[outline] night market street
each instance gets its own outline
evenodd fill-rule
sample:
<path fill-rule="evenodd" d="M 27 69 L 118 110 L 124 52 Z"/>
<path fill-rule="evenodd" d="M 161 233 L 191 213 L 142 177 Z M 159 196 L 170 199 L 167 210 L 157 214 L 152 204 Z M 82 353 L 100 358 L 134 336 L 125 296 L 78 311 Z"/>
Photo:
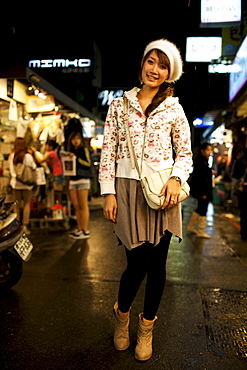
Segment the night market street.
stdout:
<path fill-rule="evenodd" d="M 235 370 L 246 369 L 247 345 L 246 339 L 247 299 L 247 243 L 239 240 L 238 219 L 227 218 L 218 208 L 213 215 L 209 214 L 207 232 L 213 237 L 208 240 L 184 233 L 184 239 L 180 245 L 174 237 L 169 252 L 166 290 L 158 314 L 158 322 L 154 332 L 154 352 L 152 358 L 145 363 L 139 363 L 134 358 L 138 314 L 142 309 L 142 288 L 133 304 L 130 329 L 131 345 L 129 349 L 121 353 L 117 352 L 113 345 L 113 335 L 114 321 L 112 313 L 112 307 L 116 300 L 120 276 L 125 264 L 124 252 L 121 247 L 115 247 L 111 224 L 103 219 L 99 198 L 91 208 L 90 239 L 73 241 L 62 227 L 56 227 L 52 229 L 33 229 L 30 237 L 35 247 L 31 260 L 25 264 L 23 276 L 19 283 L 11 290 L 0 297 L 0 316 L 1 328 L 0 351 L 0 370 L 12 369 L 38 370 L 121 369 L 166 369 L 170 370 L 195 369 L 228 369 Z M 184 229 L 194 205 L 190 198 L 183 203 Z"/>

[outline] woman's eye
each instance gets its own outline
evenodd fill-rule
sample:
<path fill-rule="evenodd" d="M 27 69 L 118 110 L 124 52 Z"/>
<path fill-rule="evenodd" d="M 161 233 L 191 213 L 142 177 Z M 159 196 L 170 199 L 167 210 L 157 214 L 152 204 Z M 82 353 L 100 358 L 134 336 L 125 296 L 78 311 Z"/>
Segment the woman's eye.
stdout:
<path fill-rule="evenodd" d="M 167 69 L 167 66 L 165 65 L 161 65 L 160 68 L 163 69 Z"/>
<path fill-rule="evenodd" d="M 153 64 L 153 60 L 148 60 L 149 65 L 150 64 Z"/>

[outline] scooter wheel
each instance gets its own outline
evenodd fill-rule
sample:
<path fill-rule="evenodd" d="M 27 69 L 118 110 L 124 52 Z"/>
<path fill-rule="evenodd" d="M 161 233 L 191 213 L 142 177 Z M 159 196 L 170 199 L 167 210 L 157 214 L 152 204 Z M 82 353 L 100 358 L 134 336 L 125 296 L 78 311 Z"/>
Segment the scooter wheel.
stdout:
<path fill-rule="evenodd" d="M 21 277 L 23 272 L 22 264 L 22 260 L 14 255 L 10 252 L 6 251 L 0 254 L 0 291 L 8 289 L 12 287 L 16 284 L 17 284 Z"/>

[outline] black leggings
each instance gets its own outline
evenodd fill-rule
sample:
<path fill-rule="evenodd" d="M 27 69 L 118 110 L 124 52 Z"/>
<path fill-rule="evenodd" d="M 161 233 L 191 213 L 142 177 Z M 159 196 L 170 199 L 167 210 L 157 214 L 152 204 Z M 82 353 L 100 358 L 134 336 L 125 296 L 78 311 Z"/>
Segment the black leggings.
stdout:
<path fill-rule="evenodd" d="M 119 310 L 124 313 L 128 312 L 144 278 L 147 274 L 143 315 L 145 319 L 150 320 L 154 319 L 158 309 L 164 290 L 166 278 L 166 263 L 169 246 L 172 234 L 166 230 L 166 234 L 161 239 L 159 244 L 155 246 L 147 242 L 131 250 L 126 249 L 125 247 L 127 259 L 127 268 L 123 273 L 120 281 L 118 303 Z"/>

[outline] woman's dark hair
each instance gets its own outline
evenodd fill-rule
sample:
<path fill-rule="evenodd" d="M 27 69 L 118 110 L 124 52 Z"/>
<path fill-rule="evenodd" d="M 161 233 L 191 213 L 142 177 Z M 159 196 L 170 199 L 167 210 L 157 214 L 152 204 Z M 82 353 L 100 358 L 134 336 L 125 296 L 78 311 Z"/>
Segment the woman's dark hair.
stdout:
<path fill-rule="evenodd" d="M 14 165 L 17 165 L 19 163 L 23 163 L 23 160 L 25 155 L 28 151 L 27 145 L 24 139 L 19 137 L 15 139 L 14 146 L 14 156 L 13 161 Z"/>
<path fill-rule="evenodd" d="M 201 143 L 198 145 L 195 157 L 195 159 L 202 158 L 204 157 L 201 151 L 204 150 L 205 150 L 209 147 L 207 146 L 211 146 L 212 148 L 212 144 L 208 142 L 205 142 Z"/>
<path fill-rule="evenodd" d="M 54 151 L 56 149 L 58 145 L 56 141 L 54 140 L 47 140 L 46 145 L 51 146 Z"/>
<path fill-rule="evenodd" d="M 72 141 L 77 135 L 80 138 L 81 142 L 80 147 L 85 147 L 86 145 L 86 144 L 85 140 L 81 134 L 82 133 L 76 132 L 72 132 L 69 136 L 68 140 L 68 144 L 67 149 L 69 152 L 73 152 L 75 148 L 74 147 L 72 143 Z"/>
<path fill-rule="evenodd" d="M 152 111 L 163 101 L 169 96 L 173 96 L 174 94 L 174 86 L 175 85 L 164 82 L 165 83 L 161 84 L 157 93 L 154 97 L 151 104 L 147 107 L 145 112 L 146 116 L 149 116 Z M 165 54 L 161 51 L 158 49 L 152 49 L 147 53 L 143 59 L 142 64 L 143 67 L 143 65 L 153 51 L 155 51 L 156 52 L 159 59 L 160 63 L 166 65 L 168 69 L 169 75 L 170 73 L 170 62 L 166 54 Z M 140 83 L 142 79 L 142 66 L 141 68 L 139 74 L 139 81 Z"/>

